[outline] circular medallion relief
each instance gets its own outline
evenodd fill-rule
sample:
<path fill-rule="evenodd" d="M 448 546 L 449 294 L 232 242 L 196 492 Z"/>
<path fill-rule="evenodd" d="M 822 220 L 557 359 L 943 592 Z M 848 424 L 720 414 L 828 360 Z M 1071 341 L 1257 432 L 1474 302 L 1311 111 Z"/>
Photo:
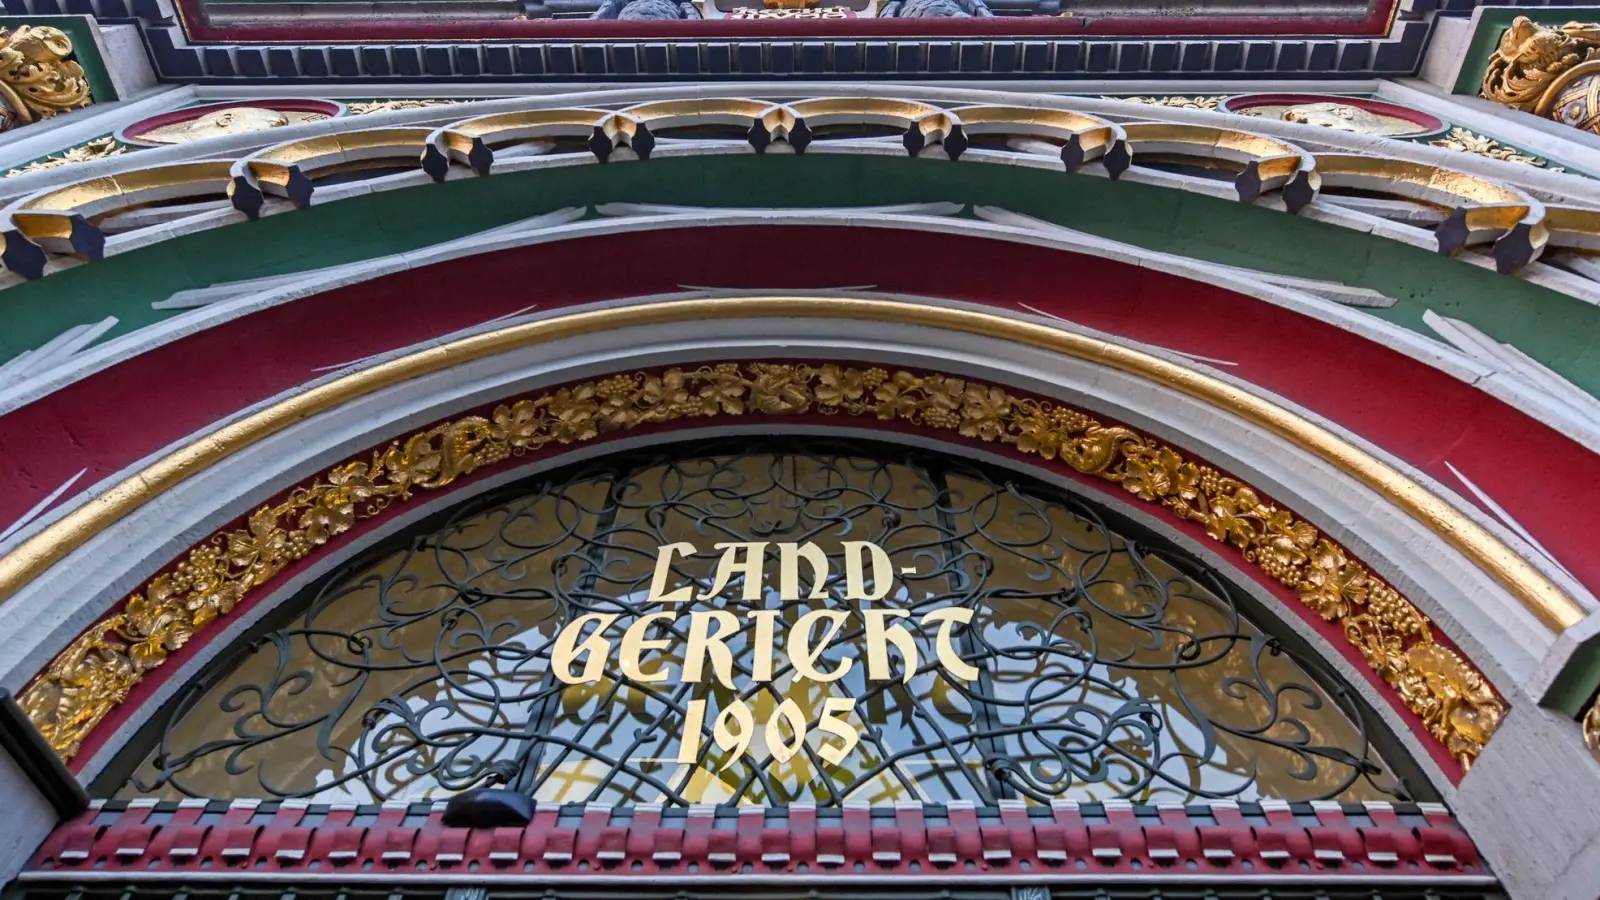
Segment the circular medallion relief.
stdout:
<path fill-rule="evenodd" d="M 1413 137 L 1437 133 L 1444 130 L 1445 122 L 1424 112 L 1385 102 L 1358 98 L 1313 94 L 1252 94 L 1227 98 L 1221 105 L 1225 111 L 1242 115 L 1320 126 L 1342 131 L 1387 137 Z"/>
<path fill-rule="evenodd" d="M 157 146 L 186 143 L 211 138 L 263 131 L 327 119 L 342 114 L 342 105 L 331 101 L 313 100 L 274 100 L 270 101 L 230 101 L 183 108 L 148 118 L 125 128 L 117 137 L 128 143 Z"/>

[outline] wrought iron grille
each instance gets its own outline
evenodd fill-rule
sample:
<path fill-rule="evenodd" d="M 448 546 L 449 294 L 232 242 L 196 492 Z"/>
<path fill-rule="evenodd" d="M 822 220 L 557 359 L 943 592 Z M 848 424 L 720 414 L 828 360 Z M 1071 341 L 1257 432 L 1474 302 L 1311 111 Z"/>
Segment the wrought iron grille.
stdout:
<path fill-rule="evenodd" d="M 119 796 L 314 797 L 324 800 L 419 799 L 491 784 L 509 784 L 548 802 L 764 804 L 972 800 L 987 806 L 1002 798 L 1158 801 L 1202 798 L 1383 799 L 1409 796 L 1374 743 L 1374 720 L 1352 692 L 1289 635 L 1274 637 L 1248 618 L 1249 599 L 1191 557 L 1057 488 L 937 455 L 895 447 L 786 441 L 618 456 L 528 481 L 464 505 L 321 580 L 292 611 L 192 684 L 158 723 L 135 770 L 108 775 Z M 724 607 L 743 624 L 730 639 L 737 685 L 645 682 L 609 668 L 596 684 L 566 684 L 551 676 L 551 648 L 559 629 L 585 613 L 617 613 L 617 630 L 644 613 L 658 547 L 684 540 L 706 551 L 674 563 L 675 583 L 708 587 L 721 541 L 813 541 L 833 559 L 824 600 L 783 601 L 773 575 L 746 600 L 741 582 L 690 608 Z M 975 681 L 956 679 L 936 664 L 935 629 L 904 620 L 920 651 L 913 672 L 899 653 L 894 680 L 867 680 L 862 664 L 830 683 L 799 677 L 785 647 L 799 613 L 823 603 L 858 612 L 872 602 L 843 600 L 838 559 L 846 541 L 868 540 L 886 549 L 900 578 L 884 603 L 917 613 L 950 606 L 971 608 L 976 618 L 954 634 L 961 657 L 980 671 Z M 760 727 L 788 700 L 813 724 L 828 698 L 849 698 L 861 740 L 838 765 L 822 758 L 816 729 L 782 762 Z M 764 684 L 751 680 L 754 610 L 776 610 L 774 677 Z M 738 701 L 759 725 L 742 755 L 713 741 L 717 712 Z M 814 663 L 830 671 L 862 655 L 862 618 L 854 615 Z M 688 704 L 698 698 L 709 705 L 694 764 L 678 762 Z M 657 662 L 681 669 L 687 619 L 681 616 L 650 632 L 668 642 Z"/>

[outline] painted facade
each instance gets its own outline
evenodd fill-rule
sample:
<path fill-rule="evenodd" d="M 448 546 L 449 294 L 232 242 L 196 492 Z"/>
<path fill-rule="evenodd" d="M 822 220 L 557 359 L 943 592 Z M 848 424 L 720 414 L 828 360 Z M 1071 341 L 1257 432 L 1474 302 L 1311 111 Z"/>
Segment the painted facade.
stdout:
<path fill-rule="evenodd" d="M 735 897 L 1434 897 L 1592 900 L 1600 894 L 1600 502 L 1600 131 L 1600 7 L 1338 0 L 1326 4 L 967 2 L 258 2 L 254 0 L 8 0 L 0 40 L 0 683 L 1 877 L 7 897 Z"/>

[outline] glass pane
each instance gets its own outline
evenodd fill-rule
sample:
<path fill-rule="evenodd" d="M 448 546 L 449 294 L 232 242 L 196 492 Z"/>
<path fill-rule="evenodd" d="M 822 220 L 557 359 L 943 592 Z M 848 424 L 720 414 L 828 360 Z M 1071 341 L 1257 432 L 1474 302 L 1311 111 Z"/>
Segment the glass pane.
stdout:
<path fill-rule="evenodd" d="M 1002 740 L 1008 780 L 1023 796 L 1042 800 L 1065 794 L 1086 801 L 1125 797 L 1141 802 L 1182 801 L 1195 797 L 1375 800 L 1390 796 L 1364 776 L 1358 759 L 1345 748 L 1364 748 L 1367 739 L 1303 670 L 1220 594 L 1182 573 L 1163 554 L 1111 532 L 1088 508 L 1069 500 L 1003 490 L 979 477 L 950 476 L 952 516 L 961 530 L 973 598 L 983 610 L 980 642 L 992 678 L 991 705 Z"/>
<path fill-rule="evenodd" d="M 612 675 L 599 684 L 570 687 L 547 733 L 557 746 L 547 748 L 538 766 L 534 796 L 546 800 L 607 802 L 731 802 L 775 804 L 804 799 L 825 803 L 856 797 L 882 803 L 902 799 L 940 800 L 971 796 L 982 782 L 981 753 L 969 734 L 971 707 L 929 664 L 907 684 L 867 681 L 861 617 L 850 615 L 812 664 L 820 674 L 850 667 L 841 679 L 824 682 L 797 677 L 788 652 L 791 631 L 804 614 L 823 605 L 810 599 L 782 600 L 776 549 L 770 547 L 756 599 L 747 600 L 743 578 L 735 578 L 715 597 L 676 605 L 669 648 L 657 657 L 669 673 L 682 673 L 690 613 L 719 608 L 736 614 L 739 629 L 725 641 L 734 660 L 734 687 L 717 684 L 652 686 Z M 609 633 L 619 636 L 639 615 L 660 610 L 645 602 L 659 547 L 678 542 L 692 543 L 702 551 L 675 564 L 673 585 L 693 584 L 697 596 L 711 588 L 722 542 L 813 543 L 828 557 L 829 575 L 824 583 L 830 607 L 856 613 L 872 604 L 844 599 L 844 541 L 869 541 L 884 549 L 900 577 L 879 606 L 916 610 L 948 605 L 953 592 L 944 534 L 934 502 L 938 489 L 924 469 L 860 458 L 764 455 L 676 461 L 630 473 L 613 491 L 616 510 L 594 608 L 621 614 Z M 806 724 L 818 723 L 829 697 L 860 702 L 854 722 L 874 727 L 837 766 L 818 755 L 828 735 L 809 727 L 804 750 L 782 763 L 773 761 L 765 727 L 783 701 L 793 700 Z M 734 699 L 742 703 L 756 725 L 748 751 L 735 757 L 715 746 L 714 722 Z M 772 679 L 758 683 L 751 678 L 756 646 L 752 610 L 773 610 Z M 699 764 L 679 763 L 686 704 L 696 698 L 707 700 Z M 919 657 L 933 658 L 932 643 L 922 639 Z M 818 624 L 809 633 L 819 642 L 828 626 Z M 614 760 L 627 760 L 629 772 L 615 772 Z"/>
<path fill-rule="evenodd" d="M 630 455 L 602 461 L 474 502 L 385 558 L 326 578 L 301 617 L 229 660 L 175 711 L 158 748 L 147 754 L 122 796 L 290 796 L 361 800 L 432 797 L 505 782 L 546 802 L 762 804 L 974 800 L 1185 800 L 1196 797 L 1369 800 L 1397 795 L 1347 689 L 1330 690 L 1236 609 L 1230 589 L 1186 557 L 1118 532 L 1069 494 L 912 450 L 790 444 L 706 447 L 697 455 Z"/>
<path fill-rule="evenodd" d="M 461 519 L 358 571 L 327 580 L 305 614 L 291 627 L 269 634 L 240 655 L 235 669 L 180 708 L 160 744 L 139 769 L 121 796 L 314 797 L 323 800 L 420 799 L 451 794 L 513 770 L 531 712 L 543 695 L 549 642 L 564 622 L 560 602 L 587 568 L 583 552 L 605 494 L 604 482 L 586 481 L 545 490 L 490 511 Z"/>

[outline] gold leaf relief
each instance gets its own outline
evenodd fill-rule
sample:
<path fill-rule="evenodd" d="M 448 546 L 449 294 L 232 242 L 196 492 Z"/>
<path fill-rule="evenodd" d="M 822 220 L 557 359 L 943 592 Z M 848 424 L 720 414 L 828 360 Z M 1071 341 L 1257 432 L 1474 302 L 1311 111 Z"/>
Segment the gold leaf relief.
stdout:
<path fill-rule="evenodd" d="M 365 461 L 348 462 L 251 515 L 243 527 L 212 536 L 61 653 L 22 695 L 22 705 L 59 754 L 71 759 L 95 727 L 149 671 L 279 571 L 389 506 L 446 486 L 461 476 L 550 444 L 573 444 L 646 425 L 690 418 L 815 413 L 895 420 L 1016 448 L 1116 484 L 1132 495 L 1204 527 L 1213 540 L 1229 544 L 1323 619 L 1340 625 L 1347 639 L 1453 757 L 1468 767 L 1498 726 L 1507 708 L 1481 675 L 1455 652 L 1435 642 L 1432 625 L 1409 601 L 1311 525 L 1240 482 L 1128 428 L 1104 424 L 1079 411 L 952 376 L 839 365 L 727 364 L 612 376 L 501 404 L 486 417 L 465 417 L 395 441 Z"/>

